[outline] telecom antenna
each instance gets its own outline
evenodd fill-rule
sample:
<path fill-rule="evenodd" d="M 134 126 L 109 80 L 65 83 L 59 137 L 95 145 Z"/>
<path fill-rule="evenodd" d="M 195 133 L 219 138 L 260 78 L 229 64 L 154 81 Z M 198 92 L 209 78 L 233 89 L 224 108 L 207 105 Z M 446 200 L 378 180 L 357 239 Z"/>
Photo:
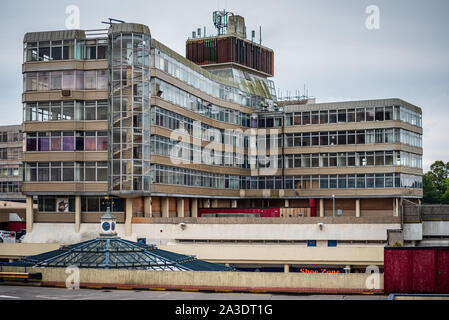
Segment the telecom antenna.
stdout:
<path fill-rule="evenodd" d="M 218 33 L 218 36 L 223 35 L 227 32 L 228 23 L 228 19 L 230 16 L 234 16 L 234 14 L 230 12 L 228 12 L 224 9 L 223 11 L 217 11 L 213 12 L 213 21 L 214 25 L 217 29 Z"/>

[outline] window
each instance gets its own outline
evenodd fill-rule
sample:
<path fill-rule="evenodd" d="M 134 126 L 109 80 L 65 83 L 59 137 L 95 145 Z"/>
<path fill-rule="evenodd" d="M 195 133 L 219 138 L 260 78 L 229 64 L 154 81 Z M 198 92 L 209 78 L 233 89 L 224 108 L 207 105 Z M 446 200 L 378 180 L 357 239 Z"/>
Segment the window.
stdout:
<path fill-rule="evenodd" d="M 337 247 L 337 242 L 339 241 L 335 240 L 328 240 L 328 247 Z"/>
<path fill-rule="evenodd" d="M 316 240 L 308 240 L 307 242 L 307 246 L 310 247 L 316 247 L 317 243 L 316 244 Z"/>

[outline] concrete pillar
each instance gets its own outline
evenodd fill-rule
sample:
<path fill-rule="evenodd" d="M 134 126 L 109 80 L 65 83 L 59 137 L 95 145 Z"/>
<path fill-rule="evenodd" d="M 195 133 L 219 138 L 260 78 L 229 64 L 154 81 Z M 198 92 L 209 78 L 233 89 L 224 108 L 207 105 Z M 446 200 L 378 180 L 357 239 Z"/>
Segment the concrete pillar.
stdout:
<path fill-rule="evenodd" d="M 284 264 L 284 273 L 289 273 L 290 271 L 290 265 L 288 264 Z"/>
<path fill-rule="evenodd" d="M 194 198 L 192 199 L 191 200 L 191 216 L 195 218 L 198 217 L 198 199 Z"/>
<path fill-rule="evenodd" d="M 217 199 L 213 199 L 212 202 L 212 208 L 218 208 L 218 200 Z"/>
<path fill-rule="evenodd" d="M 206 208 L 210 208 L 210 200 L 208 199 L 204 199 L 203 202 L 203 207 Z"/>
<path fill-rule="evenodd" d="M 76 196 L 75 199 L 75 232 L 78 233 L 80 232 L 81 216 L 81 198 L 80 196 Z"/>
<path fill-rule="evenodd" d="M 231 207 L 233 208 L 237 208 L 238 207 L 237 200 L 232 200 L 231 203 Z"/>
<path fill-rule="evenodd" d="M 147 218 L 151 218 L 152 216 L 152 198 L 150 197 L 144 197 L 144 216 Z"/>
<path fill-rule="evenodd" d="M 177 198 L 177 217 L 184 218 L 184 198 Z"/>
<path fill-rule="evenodd" d="M 169 199 L 168 197 L 165 197 L 161 198 L 161 205 L 162 217 L 167 218 L 169 217 Z"/>
<path fill-rule="evenodd" d="M 396 198 L 394 200 L 394 209 L 393 216 L 398 217 L 399 215 L 399 200 L 400 199 Z"/>
<path fill-rule="evenodd" d="M 360 217 L 361 216 L 360 203 L 360 199 L 356 199 L 356 217 Z"/>
<path fill-rule="evenodd" d="M 351 267 L 352 266 L 349 265 L 345 266 L 344 270 L 346 271 L 344 272 L 348 274 L 351 273 Z"/>
<path fill-rule="evenodd" d="M 33 197 L 31 196 L 26 196 L 26 231 L 27 233 L 31 233 L 33 228 L 34 220 L 33 201 Z"/>
<path fill-rule="evenodd" d="M 324 209 L 325 211 L 324 206 L 324 199 L 320 199 L 320 217 L 324 217 L 325 214 Z"/>
<path fill-rule="evenodd" d="M 131 236 L 132 234 L 132 225 L 133 207 L 133 203 L 132 199 L 126 199 L 125 204 L 125 236 Z"/>
<path fill-rule="evenodd" d="M 287 199 L 285 199 L 285 208 L 288 208 L 289 206 L 289 200 Z"/>

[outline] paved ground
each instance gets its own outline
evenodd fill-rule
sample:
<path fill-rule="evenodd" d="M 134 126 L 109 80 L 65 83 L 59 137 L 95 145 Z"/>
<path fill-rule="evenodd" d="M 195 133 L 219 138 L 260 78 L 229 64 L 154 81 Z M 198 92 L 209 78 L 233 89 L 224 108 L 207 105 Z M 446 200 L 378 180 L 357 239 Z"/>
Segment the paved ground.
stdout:
<path fill-rule="evenodd" d="M 346 300 L 383 300 L 388 298 L 386 296 L 376 295 L 363 295 L 359 296 L 353 295 L 287 295 L 261 294 L 229 293 L 212 293 L 190 292 L 168 291 L 161 292 L 157 291 L 110 290 L 92 290 L 88 289 L 72 290 L 61 288 L 31 287 L 25 286 L 18 286 L 0 285 L 0 300 L 263 300 Z"/>

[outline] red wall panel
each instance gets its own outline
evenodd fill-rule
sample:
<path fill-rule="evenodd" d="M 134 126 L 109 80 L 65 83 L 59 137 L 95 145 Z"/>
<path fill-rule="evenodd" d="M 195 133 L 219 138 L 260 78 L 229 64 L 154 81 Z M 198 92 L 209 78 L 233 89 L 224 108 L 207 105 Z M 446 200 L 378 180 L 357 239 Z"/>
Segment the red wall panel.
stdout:
<path fill-rule="evenodd" d="M 421 250 L 415 250 L 411 251 L 412 255 L 412 263 L 411 267 L 412 281 L 412 292 L 417 293 L 431 293 L 435 292 L 436 268 L 436 250 L 428 249 Z"/>
<path fill-rule="evenodd" d="M 437 266 L 436 291 L 439 293 L 445 294 L 449 294 L 449 250 L 438 250 L 437 255 Z"/>

